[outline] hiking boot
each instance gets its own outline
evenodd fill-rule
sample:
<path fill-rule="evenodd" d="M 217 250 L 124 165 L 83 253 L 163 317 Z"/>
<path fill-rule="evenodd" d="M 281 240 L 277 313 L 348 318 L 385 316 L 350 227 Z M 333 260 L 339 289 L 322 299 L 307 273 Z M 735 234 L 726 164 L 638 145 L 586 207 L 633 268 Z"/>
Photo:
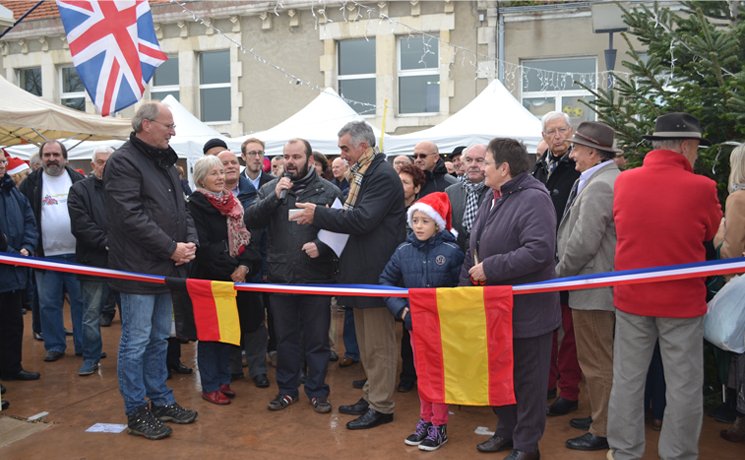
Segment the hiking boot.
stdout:
<path fill-rule="evenodd" d="M 198 415 L 197 411 L 186 409 L 174 402 L 173 404 L 161 406 L 153 405 L 152 410 L 153 415 L 162 421 L 172 422 L 179 424 L 189 424 L 195 421 Z"/>
<path fill-rule="evenodd" d="M 290 395 L 284 394 L 286 395 L 278 394 L 273 400 L 268 403 L 268 409 L 271 411 L 278 411 L 284 409 L 290 405 L 296 402 L 296 398 Z"/>
<path fill-rule="evenodd" d="M 405 444 L 411 446 L 416 446 L 420 445 L 423 440 L 427 437 L 427 433 L 431 423 L 420 419 L 416 425 L 415 432 L 408 436 L 404 441 Z"/>
<path fill-rule="evenodd" d="M 326 397 L 311 397 L 311 403 L 313 407 L 315 412 L 324 414 L 325 413 L 329 413 L 332 409 L 332 405 L 328 401 Z"/>
<path fill-rule="evenodd" d="M 438 449 L 446 443 L 448 439 L 447 437 L 446 424 L 441 425 L 431 425 L 427 431 L 427 437 L 419 444 L 418 449 L 425 451 L 434 451 Z"/>
<path fill-rule="evenodd" d="M 157 440 L 167 437 L 172 433 L 172 429 L 156 418 L 147 406 L 143 406 L 132 414 L 128 416 L 128 433 L 134 435 L 139 435 L 151 440 Z"/>

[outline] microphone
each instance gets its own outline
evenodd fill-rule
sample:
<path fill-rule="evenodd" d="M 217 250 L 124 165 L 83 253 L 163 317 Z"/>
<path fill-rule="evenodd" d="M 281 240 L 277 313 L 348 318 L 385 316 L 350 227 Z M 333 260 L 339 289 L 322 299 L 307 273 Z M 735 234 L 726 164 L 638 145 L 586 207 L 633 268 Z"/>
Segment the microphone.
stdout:
<path fill-rule="evenodd" d="M 280 193 L 279 199 L 281 202 L 285 202 L 288 190 L 289 189 L 283 189 Z M 288 172 L 285 172 L 281 177 L 292 178 L 292 174 Z"/>

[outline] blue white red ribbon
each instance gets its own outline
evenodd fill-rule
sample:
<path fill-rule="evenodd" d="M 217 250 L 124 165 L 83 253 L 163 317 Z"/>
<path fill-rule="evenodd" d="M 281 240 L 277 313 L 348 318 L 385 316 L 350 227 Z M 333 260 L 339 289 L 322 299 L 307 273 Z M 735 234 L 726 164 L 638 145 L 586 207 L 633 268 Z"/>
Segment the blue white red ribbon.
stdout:
<path fill-rule="evenodd" d="M 513 294 L 518 295 L 547 292 L 577 290 L 633 284 L 660 282 L 741 273 L 745 273 L 745 257 L 694 263 L 637 269 L 554 279 L 545 281 L 513 286 Z M 313 295 L 375 297 L 408 297 L 408 290 L 404 288 L 377 285 L 321 284 L 308 285 L 298 284 L 246 283 L 235 283 L 236 290 L 242 291 Z M 158 284 L 165 284 L 165 276 L 137 273 L 87 266 L 45 258 L 25 257 L 16 254 L 0 253 L 0 264 L 65 272 L 74 274 Z"/>

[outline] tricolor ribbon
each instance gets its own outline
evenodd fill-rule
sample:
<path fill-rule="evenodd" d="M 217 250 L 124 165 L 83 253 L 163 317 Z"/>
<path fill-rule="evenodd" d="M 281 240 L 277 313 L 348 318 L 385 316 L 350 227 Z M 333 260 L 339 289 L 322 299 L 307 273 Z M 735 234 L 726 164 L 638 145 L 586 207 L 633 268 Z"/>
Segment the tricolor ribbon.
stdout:
<path fill-rule="evenodd" d="M 669 281 L 741 273 L 745 273 L 745 257 L 728 259 L 612 272 L 552 279 L 545 281 L 512 286 L 513 294 L 517 295 L 557 291 L 566 291 L 635 284 Z M 303 284 L 235 283 L 235 289 L 243 291 L 314 295 L 374 297 L 408 297 L 408 289 L 396 287 L 361 284 L 319 284 L 307 285 Z M 50 259 L 33 257 L 26 257 L 14 254 L 0 253 L 0 264 L 63 272 L 83 275 L 159 284 L 165 284 L 165 276 L 153 275 L 93 267 Z"/>

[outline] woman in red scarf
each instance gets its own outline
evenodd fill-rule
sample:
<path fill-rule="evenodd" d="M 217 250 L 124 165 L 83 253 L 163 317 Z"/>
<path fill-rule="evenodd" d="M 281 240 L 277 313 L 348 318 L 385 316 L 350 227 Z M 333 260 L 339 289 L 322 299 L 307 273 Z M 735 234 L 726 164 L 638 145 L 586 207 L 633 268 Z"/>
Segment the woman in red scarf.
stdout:
<path fill-rule="evenodd" d="M 230 191 L 224 190 L 225 182 L 225 175 L 222 163 L 216 156 L 206 156 L 198 160 L 194 166 L 194 181 L 197 189 L 189 198 L 188 207 L 196 226 L 200 242 L 192 273 L 193 277 L 206 279 L 245 282 L 248 275 L 260 260 L 260 255 L 254 247 L 250 246 L 250 234 L 245 226 L 243 218 L 243 207 Z M 217 342 L 199 341 L 198 346 L 198 363 L 202 387 L 202 398 L 212 403 L 221 405 L 228 404 L 235 393 L 230 387 L 230 359 L 235 349 L 233 345 Z"/>

